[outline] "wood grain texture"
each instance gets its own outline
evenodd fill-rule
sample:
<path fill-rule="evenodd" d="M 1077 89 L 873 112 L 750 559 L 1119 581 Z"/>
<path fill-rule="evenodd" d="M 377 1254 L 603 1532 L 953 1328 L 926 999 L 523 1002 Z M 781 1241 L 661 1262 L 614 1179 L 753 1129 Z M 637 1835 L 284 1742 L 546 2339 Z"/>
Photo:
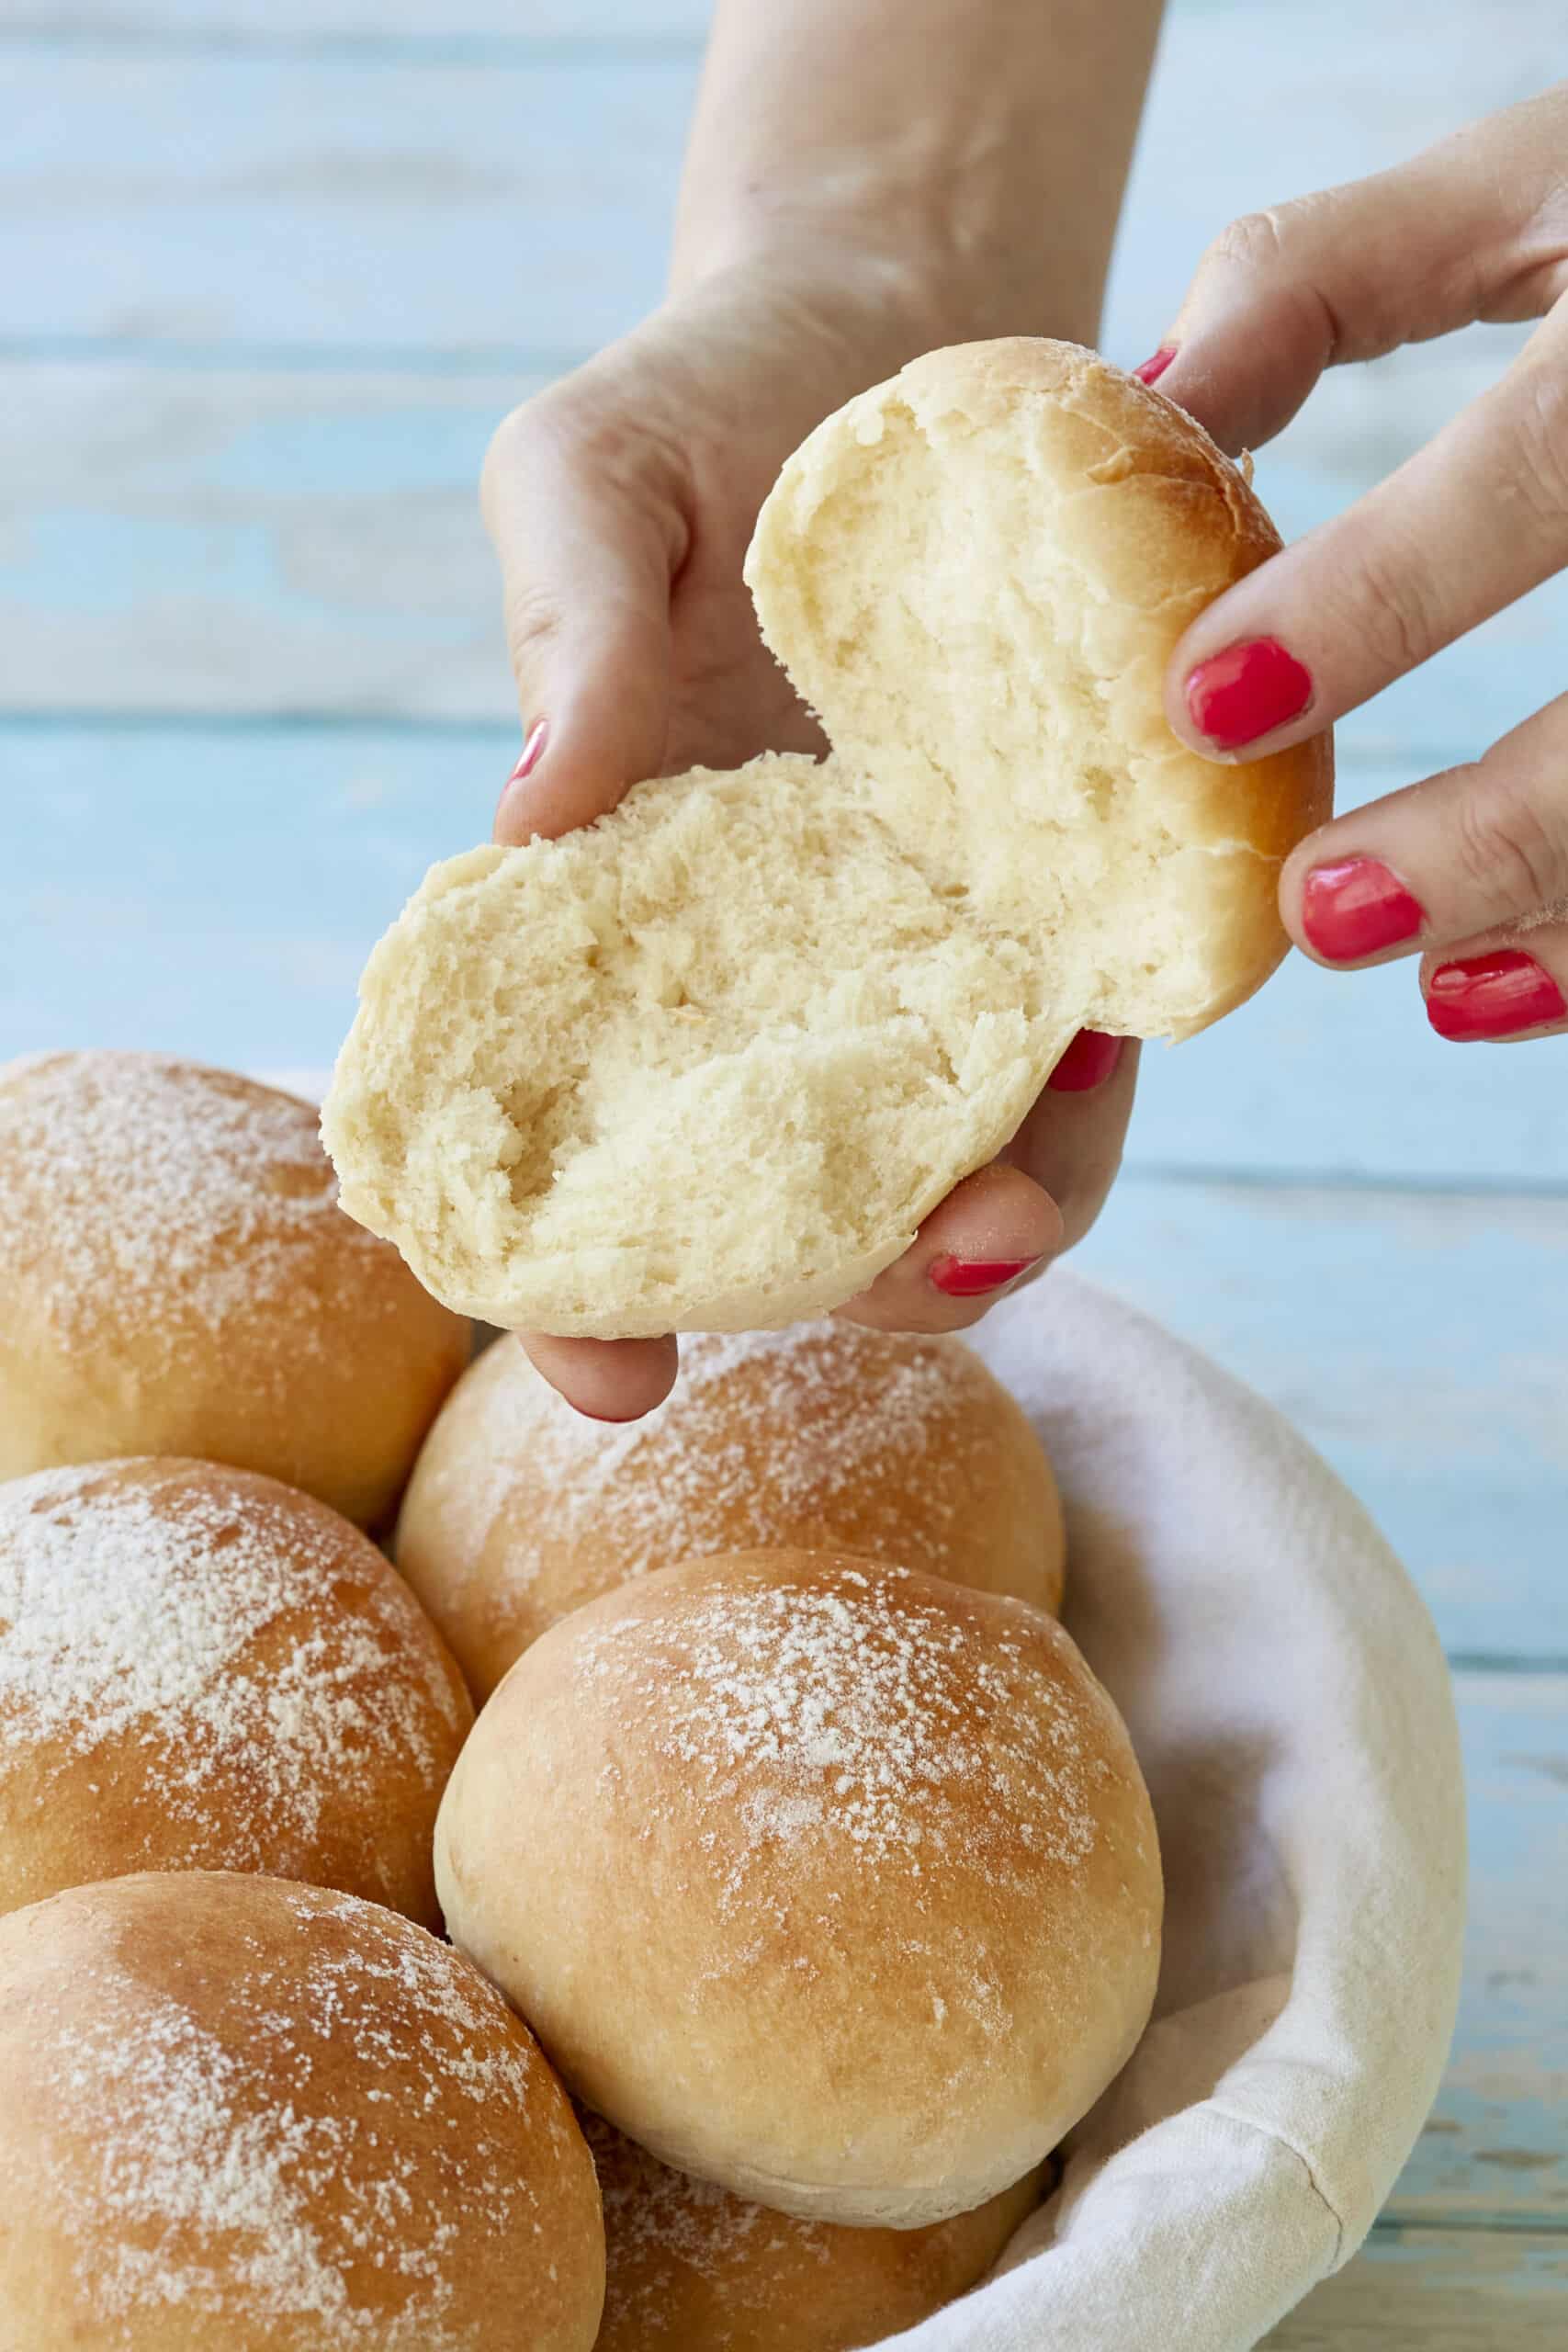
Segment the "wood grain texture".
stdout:
<path fill-rule="evenodd" d="M 117 39 L 152 44 L 186 40 L 315 47 L 353 40 L 376 48 L 403 40 L 437 49 L 452 41 L 476 39 L 512 51 L 538 40 L 612 43 L 617 55 L 651 40 L 700 40 L 712 17 L 710 0 L 459 0 L 444 9 L 427 0 L 58 0 L 58 6 L 39 5 L 39 0 L 0 0 L 0 32 L 49 40 Z"/>
<path fill-rule="evenodd" d="M 1344 2271 L 1323 2284 L 1266 2339 L 1267 2352 L 1547 2352 L 1564 2342 L 1563 2312 L 1568 2303 L 1568 2237 L 1474 2230 L 1445 2231 L 1380 2229 Z"/>
<path fill-rule="evenodd" d="M 209 345 L 238 342 L 310 351 L 587 349 L 631 324 L 659 294 L 668 222 L 696 68 L 693 57 L 652 57 L 637 64 L 366 63 L 347 57 L 55 55 L 22 48 L 0 56 L 5 138 L 0 162 L 0 259 L 11 336 Z"/>
<path fill-rule="evenodd" d="M 1506 2222 L 1515 2230 L 1558 2230 L 1568 2254 L 1568 1675 L 1472 1673 L 1459 1675 L 1455 1688 L 1466 1762 L 1472 1849 L 1470 1913 L 1463 1989 L 1452 2057 L 1436 2108 L 1386 2210 L 1386 2220 L 1404 2225 L 1472 2226 Z"/>
<path fill-rule="evenodd" d="M 1353 1190 L 1325 1181 L 1304 1185 L 1166 1182 L 1129 1170 L 1075 1262 L 1184 1333 L 1282 1408 L 1368 1505 L 1416 1576 L 1451 1654 L 1568 1658 L 1568 1586 L 1562 1533 L 1568 1521 L 1568 1362 L 1562 1344 L 1562 1300 L 1568 1294 L 1568 1210 L 1562 1200 Z"/>
<path fill-rule="evenodd" d="M 225 372 L 81 364 L 0 368 L 11 456 L 0 491 L 0 708 L 122 711 L 386 713 L 507 720 L 514 707 L 493 558 L 479 520 L 476 486 L 487 442 L 504 412 L 538 386 L 538 377 Z"/>

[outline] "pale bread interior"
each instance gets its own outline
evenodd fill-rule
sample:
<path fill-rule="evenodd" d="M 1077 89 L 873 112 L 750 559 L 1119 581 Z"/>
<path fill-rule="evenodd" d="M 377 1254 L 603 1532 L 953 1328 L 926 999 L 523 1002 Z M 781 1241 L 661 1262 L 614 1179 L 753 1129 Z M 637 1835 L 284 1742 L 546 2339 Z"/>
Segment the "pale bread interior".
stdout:
<path fill-rule="evenodd" d="M 323 1123 L 348 1212 L 395 1241 L 439 1298 L 491 1323 L 599 1337 L 779 1326 L 845 1302 L 907 1248 L 930 1209 L 1010 1139 L 1077 1027 L 1183 1035 L 1251 991 L 1283 949 L 1272 897 L 1280 834 L 1293 838 L 1310 795 L 1298 777 L 1283 817 L 1258 797 L 1264 773 L 1198 762 L 1163 723 L 1159 675 L 1185 620 L 1276 541 L 1235 469 L 1166 403 L 1070 346 L 1024 343 L 935 355 L 828 420 L 787 464 L 761 516 L 746 569 L 766 637 L 837 746 L 826 763 L 786 754 L 638 786 L 611 816 L 562 841 L 472 852 L 437 866 L 372 957 Z"/>

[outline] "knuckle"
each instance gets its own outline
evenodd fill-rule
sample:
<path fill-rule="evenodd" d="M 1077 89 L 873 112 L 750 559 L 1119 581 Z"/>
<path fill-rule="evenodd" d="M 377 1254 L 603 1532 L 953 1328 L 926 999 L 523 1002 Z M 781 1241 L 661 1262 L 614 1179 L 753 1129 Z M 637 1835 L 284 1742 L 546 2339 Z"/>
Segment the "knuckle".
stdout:
<path fill-rule="evenodd" d="M 1210 244 L 1203 257 L 1204 266 L 1216 265 L 1258 273 L 1277 266 L 1282 259 L 1287 208 L 1277 208 L 1247 213 L 1232 220 Z"/>
<path fill-rule="evenodd" d="M 1441 593 L 1430 564 L 1404 545 L 1371 544 L 1346 551 L 1346 560 L 1328 569 L 1325 582 L 1327 632 L 1334 640 L 1354 644 L 1371 667 L 1385 676 L 1402 675 L 1425 662 L 1450 633 L 1442 606 Z"/>
<path fill-rule="evenodd" d="M 572 404 L 564 388 L 552 386 L 516 406 L 503 417 L 492 434 L 482 462 L 480 473 L 480 499 L 482 514 L 493 532 L 506 493 L 542 462 L 558 456 L 564 439 L 570 439 Z"/>
<path fill-rule="evenodd" d="M 503 599 L 503 616 L 506 638 L 521 684 L 524 665 L 532 666 L 547 660 L 564 630 L 564 616 L 559 599 L 554 591 L 536 582 L 517 580 L 509 582 Z"/>
<path fill-rule="evenodd" d="M 1530 783 L 1523 779 L 1491 776 L 1478 770 L 1472 787 L 1460 797 L 1454 838 L 1464 877 L 1501 913 L 1533 913 L 1558 901 L 1568 890 L 1568 807 L 1554 811 L 1544 804 Z"/>

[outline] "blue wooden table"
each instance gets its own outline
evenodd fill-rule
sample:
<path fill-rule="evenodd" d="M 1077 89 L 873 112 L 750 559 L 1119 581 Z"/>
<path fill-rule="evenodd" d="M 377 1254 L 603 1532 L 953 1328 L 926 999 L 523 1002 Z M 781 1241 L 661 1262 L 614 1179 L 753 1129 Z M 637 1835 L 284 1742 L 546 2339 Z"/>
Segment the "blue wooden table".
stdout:
<path fill-rule="evenodd" d="M 483 836 L 518 734 L 473 482 L 490 429 L 507 406 L 636 318 L 660 288 L 661 244 L 706 7 L 695 0 L 0 0 L 0 374 L 8 453 L 0 491 L 0 1054 L 51 1044 L 155 1045 L 259 1069 L 320 1069 L 335 1051 L 365 950 L 430 859 Z M 1470 1758 L 1475 1860 L 1471 1963 L 1452 2067 L 1435 2116 L 1367 2251 L 1276 2333 L 1289 2352 L 1473 2352 L 1568 2338 L 1568 1045 L 1456 1051 L 1427 1035 L 1410 967 L 1340 980 L 1297 962 L 1234 1021 L 1172 1054 L 1151 1053 L 1126 1176 L 1083 1261 L 1197 1340 L 1286 1408 L 1370 1502 L 1422 1582 L 1453 1660 Z M 1172 17 L 1117 266 L 1106 347 L 1128 362 L 1153 347 L 1203 242 L 1235 211 L 1382 164 L 1566 70 L 1560 0 L 1190 0 Z M 1472 752 L 1562 686 L 1568 592 L 1555 582 L 1353 718 L 1342 731 L 1343 797 L 1364 797 Z M 1519 333 L 1488 329 L 1332 380 L 1259 468 L 1263 493 L 1293 533 L 1375 480 L 1503 365 Z"/>

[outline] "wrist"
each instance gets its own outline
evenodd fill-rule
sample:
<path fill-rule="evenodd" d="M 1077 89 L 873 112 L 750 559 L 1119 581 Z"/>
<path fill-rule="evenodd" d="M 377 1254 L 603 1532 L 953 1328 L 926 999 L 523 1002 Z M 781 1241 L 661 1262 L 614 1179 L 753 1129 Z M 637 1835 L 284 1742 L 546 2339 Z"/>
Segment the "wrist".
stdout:
<path fill-rule="evenodd" d="M 688 298 L 717 291 L 721 284 L 773 288 L 783 300 L 798 292 L 848 313 L 880 317 L 892 334 L 906 331 L 911 354 L 945 344 L 1017 334 L 1048 334 L 1089 342 L 1097 330 L 1100 290 L 1097 274 L 1085 271 L 1077 287 L 1018 238 L 953 240 L 944 227 L 897 219 L 890 209 L 823 205 L 818 193 L 795 201 L 786 198 L 727 209 L 721 226 L 678 235 L 671 268 L 671 295 Z"/>

